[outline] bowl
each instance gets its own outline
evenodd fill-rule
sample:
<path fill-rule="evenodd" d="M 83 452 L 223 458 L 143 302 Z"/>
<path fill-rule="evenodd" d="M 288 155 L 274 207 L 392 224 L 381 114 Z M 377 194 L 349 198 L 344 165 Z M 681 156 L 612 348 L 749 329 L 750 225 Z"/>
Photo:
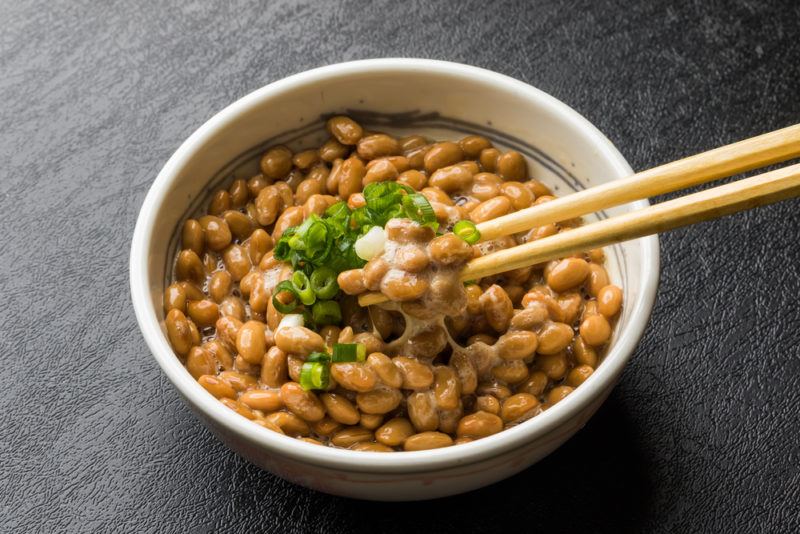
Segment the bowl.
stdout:
<path fill-rule="evenodd" d="M 593 375 L 564 400 L 531 420 L 495 435 L 449 448 L 397 453 L 358 452 L 309 444 L 265 429 L 232 412 L 202 388 L 187 371 L 170 348 L 165 332 L 162 296 L 176 248 L 177 230 L 182 221 L 206 202 L 211 189 L 229 179 L 254 173 L 256 157 L 268 146 L 283 142 L 293 147 L 318 146 L 325 137 L 324 118 L 335 113 L 349 113 L 369 127 L 401 135 L 412 132 L 453 139 L 474 132 L 488 137 L 499 147 L 516 149 L 527 157 L 533 174 L 561 195 L 632 174 L 631 168 L 603 133 L 565 104 L 522 82 L 494 72 L 455 63 L 414 59 L 378 59 L 344 63 L 307 71 L 270 84 L 243 97 L 209 119 L 182 144 L 158 174 L 143 203 L 132 240 L 130 267 L 132 300 L 140 329 L 156 361 L 198 418 L 231 449 L 253 463 L 289 481 L 327 493 L 369 500 L 421 500 L 460 493 L 496 482 L 529 467 L 562 444 L 585 424 L 612 390 L 648 323 L 657 287 L 659 272 L 658 240 L 652 236 L 607 248 L 607 267 L 612 280 L 624 288 L 624 306 L 606 356 Z M 648 206 L 644 200 L 598 213 L 601 218 Z"/>

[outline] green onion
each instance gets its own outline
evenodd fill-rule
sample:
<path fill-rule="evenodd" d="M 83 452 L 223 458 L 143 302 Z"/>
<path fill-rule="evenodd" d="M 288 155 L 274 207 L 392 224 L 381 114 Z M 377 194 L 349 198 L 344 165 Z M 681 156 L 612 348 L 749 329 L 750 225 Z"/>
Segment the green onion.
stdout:
<path fill-rule="evenodd" d="M 294 235 L 297 228 L 295 227 L 289 227 L 283 234 L 280 240 L 275 245 L 273 252 L 275 258 L 283 260 L 288 258 L 292 251 L 292 249 L 289 243 L 291 239 Z"/>
<path fill-rule="evenodd" d="M 306 361 L 301 368 L 300 381 L 301 387 L 306 390 L 317 389 L 323 389 L 327 388 L 329 384 L 330 374 L 329 366 L 324 362 L 312 362 Z"/>
<path fill-rule="evenodd" d="M 288 244 L 289 248 L 293 250 L 304 250 L 305 246 L 302 238 L 298 235 L 294 235 L 289 239 Z"/>
<path fill-rule="evenodd" d="M 354 249 L 354 245 L 358 235 L 351 232 L 351 234 L 341 238 L 334 248 L 334 253 L 331 254 L 325 265 L 338 273 L 347 270 L 363 267 L 367 262 L 357 256 Z"/>
<path fill-rule="evenodd" d="M 296 271 L 292 274 L 291 281 L 297 295 L 302 303 L 307 306 L 313 304 L 316 300 L 316 295 L 311 286 L 308 276 L 302 271 Z"/>
<path fill-rule="evenodd" d="M 312 352 L 305 361 L 314 363 L 315 362 L 321 362 L 325 363 L 330 362 L 331 358 L 329 354 L 320 352 Z"/>
<path fill-rule="evenodd" d="M 357 361 L 362 362 L 366 359 L 366 348 L 364 344 L 360 343 L 354 343 L 338 344 L 338 343 L 333 346 L 332 362 L 336 363 L 341 362 L 353 362 Z"/>
<path fill-rule="evenodd" d="M 321 217 L 313 214 L 299 225 L 286 229 L 274 248 L 274 257 L 279 260 L 290 262 L 295 271 L 302 270 L 309 276 L 313 276 L 316 268 L 325 267 L 333 271 L 334 275 L 347 270 L 363 267 L 366 262 L 355 253 L 354 248 L 356 241 L 374 226 L 384 227 L 391 218 L 409 218 L 420 224 L 437 230 L 439 225 L 431 205 L 424 196 L 414 192 L 410 187 L 394 182 L 379 182 L 366 185 L 363 192 L 366 205 L 352 211 L 344 201 L 331 205 Z M 320 274 L 311 287 L 318 299 L 326 300 L 335 296 L 335 278 Z M 298 298 L 308 306 L 311 300 L 300 280 L 295 285 Z"/>
<path fill-rule="evenodd" d="M 314 270 L 310 277 L 310 286 L 315 293 L 318 299 L 328 299 L 332 298 L 338 293 L 339 289 L 337 281 L 337 274 L 333 269 L 323 266 Z"/>
<path fill-rule="evenodd" d="M 480 239 L 481 235 L 475 224 L 473 222 L 466 220 L 461 220 L 456 223 L 453 229 L 453 232 L 469 244 L 477 243 Z"/>
<path fill-rule="evenodd" d="M 374 212 L 373 212 L 365 207 L 361 207 L 353 211 L 351 218 L 354 225 L 361 231 L 365 231 L 372 226 L 377 225 L 381 222 L 378 218 L 374 217 Z"/>
<path fill-rule="evenodd" d="M 275 246 L 274 255 L 277 259 L 284 260 L 291 259 L 293 264 L 297 264 L 296 258 L 316 264 L 322 264 L 329 256 L 334 243 L 336 230 L 317 215 L 312 215 L 300 225 L 287 229 Z"/>
<path fill-rule="evenodd" d="M 290 249 L 296 251 L 306 251 L 305 234 L 309 227 L 314 221 L 313 217 L 310 217 L 298 226 L 293 228 L 293 232 L 288 238 L 287 242 Z"/>
<path fill-rule="evenodd" d="M 325 212 L 326 219 L 330 221 L 344 222 L 349 216 L 351 212 L 345 201 L 340 201 L 330 206 Z"/>
<path fill-rule="evenodd" d="M 328 300 L 326 301 L 317 301 L 312 308 L 312 318 L 315 325 L 320 326 L 326 325 L 339 324 L 342 318 L 340 306 L 336 301 Z"/>
<path fill-rule="evenodd" d="M 402 197 L 402 202 L 408 217 L 422 225 L 431 225 L 435 224 L 438 226 L 435 213 L 430 203 L 424 195 L 416 193 Z"/>
<path fill-rule="evenodd" d="M 285 314 L 291 313 L 298 307 L 300 298 L 291 281 L 286 280 L 279 283 L 274 290 L 272 299 L 273 305 L 278 312 Z M 290 293 L 292 297 L 292 301 L 285 303 L 279 298 L 282 293 Z"/>
<path fill-rule="evenodd" d="M 377 182 L 368 185 L 364 188 L 363 193 L 367 208 L 371 211 L 381 213 L 399 204 L 402 196 L 406 195 L 409 191 L 401 185 L 391 181 Z"/>
<path fill-rule="evenodd" d="M 317 218 L 312 225 L 309 226 L 305 235 L 306 254 L 314 264 L 325 260 L 330 253 L 333 244 L 333 240 L 329 238 L 328 226 L 323 222 Z"/>

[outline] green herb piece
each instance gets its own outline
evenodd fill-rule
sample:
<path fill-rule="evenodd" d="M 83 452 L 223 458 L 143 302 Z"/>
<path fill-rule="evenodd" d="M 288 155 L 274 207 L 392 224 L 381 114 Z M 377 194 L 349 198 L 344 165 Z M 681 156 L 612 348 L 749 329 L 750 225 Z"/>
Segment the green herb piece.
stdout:
<path fill-rule="evenodd" d="M 424 226 L 431 226 L 435 231 L 438 226 L 436 215 L 428 199 L 424 195 L 417 193 L 405 196 L 402 200 L 403 205 L 409 218 Z"/>
<path fill-rule="evenodd" d="M 307 306 L 313 304 L 316 300 L 316 295 L 311 286 L 308 276 L 302 271 L 296 271 L 292 274 L 291 281 L 296 293 L 303 304 Z"/>
<path fill-rule="evenodd" d="M 360 235 L 356 232 L 350 232 L 349 234 L 340 238 L 334 246 L 333 252 L 325 265 L 338 273 L 348 270 L 363 267 L 366 262 L 356 255 L 354 247 L 355 242 Z"/>
<path fill-rule="evenodd" d="M 365 266 L 366 262 L 355 253 L 354 247 L 357 240 L 374 226 L 384 227 L 391 218 L 409 218 L 423 225 L 431 226 L 435 231 L 438 226 L 433 208 L 424 196 L 415 192 L 410 187 L 394 182 L 380 182 L 367 185 L 364 189 L 365 206 L 352 210 L 343 202 L 338 202 L 328 208 L 322 216 L 312 215 L 298 226 L 287 229 L 275 245 L 273 254 L 276 259 L 290 262 L 296 271 L 302 271 L 313 278 L 316 271 L 324 266 L 334 273 L 325 272 L 312 281 L 311 287 L 317 298 L 325 300 L 334 297 L 338 292 L 338 287 L 335 283 L 335 276 L 344 271 Z M 313 301 L 305 291 L 305 285 L 296 282 L 298 298 L 306 305 Z"/>
<path fill-rule="evenodd" d="M 401 203 L 402 197 L 413 192 L 410 187 L 390 181 L 376 182 L 368 185 L 363 189 L 363 194 L 367 209 L 378 214 L 382 214 L 393 210 Z"/>
<path fill-rule="evenodd" d="M 330 231 L 329 226 L 318 216 L 313 214 L 300 225 L 298 225 L 288 238 L 288 244 L 290 249 L 300 254 L 311 263 L 316 264 L 320 264 L 326 260 L 330 253 L 333 241 L 329 235 Z M 282 242 L 284 237 L 282 234 L 281 239 Z"/>
<path fill-rule="evenodd" d="M 343 362 L 363 362 L 366 358 L 366 346 L 362 343 L 350 343 L 338 344 L 338 343 L 333 346 L 332 362 L 336 363 Z"/>
<path fill-rule="evenodd" d="M 456 223 L 453 229 L 454 234 L 461 238 L 469 244 L 475 244 L 481 239 L 481 235 L 475 224 L 473 222 L 466 220 L 461 220 Z"/>
<path fill-rule="evenodd" d="M 326 389 L 330 381 L 330 372 L 328 364 L 320 361 L 314 362 L 306 361 L 301 368 L 300 381 L 301 387 L 306 390 L 317 389 Z"/>
<path fill-rule="evenodd" d="M 325 363 L 330 362 L 331 358 L 329 354 L 320 352 L 312 352 L 305 361 L 308 362 L 321 362 Z"/>
<path fill-rule="evenodd" d="M 310 284 L 318 299 L 326 300 L 332 298 L 338 293 L 339 289 L 337 281 L 337 274 L 333 269 L 323 266 L 315 269 L 310 278 Z"/>
<path fill-rule="evenodd" d="M 326 265 L 338 272 L 363 266 L 364 262 L 358 258 L 352 250 L 353 245 L 359 234 L 358 230 L 351 226 L 352 213 L 344 202 L 340 202 L 330 207 L 323 218 L 313 215 L 299 226 L 287 229 L 276 244 L 273 254 L 276 259 L 290 262 L 295 270 L 303 270 L 311 274 L 314 267 Z"/>
<path fill-rule="evenodd" d="M 279 283 L 274 289 L 272 299 L 273 305 L 278 312 L 285 314 L 292 313 L 299 305 L 300 301 L 300 297 L 291 281 L 290 280 L 286 280 Z M 288 293 L 292 296 L 292 300 L 285 304 L 281 299 L 281 295 Z"/>

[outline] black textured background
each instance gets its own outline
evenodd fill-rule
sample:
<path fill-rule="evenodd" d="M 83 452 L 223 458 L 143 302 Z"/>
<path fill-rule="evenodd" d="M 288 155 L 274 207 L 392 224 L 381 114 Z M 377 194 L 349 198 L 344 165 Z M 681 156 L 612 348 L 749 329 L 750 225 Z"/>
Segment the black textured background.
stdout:
<path fill-rule="evenodd" d="M 426 503 L 369 504 L 313 493 L 264 473 L 230 453 L 195 420 L 152 360 L 134 321 L 128 289 L 128 250 L 137 211 L 155 175 L 176 147 L 208 117 L 243 94 L 292 73 L 339 61 L 382 56 L 415 56 L 471 63 L 525 80 L 575 107 L 608 135 L 637 170 L 800 121 L 800 5 L 794 1 L 631 2 L 610 0 L 485 2 L 246 2 L 127 2 L 1 0 L 0 5 L 0 297 L 4 306 L 0 330 L 0 531 L 402 532 L 526 531 L 795 532 L 800 528 L 800 359 L 798 327 L 800 202 L 789 202 L 662 236 L 662 283 L 652 323 L 617 389 L 588 426 L 552 456 L 512 479 L 466 495 Z"/>

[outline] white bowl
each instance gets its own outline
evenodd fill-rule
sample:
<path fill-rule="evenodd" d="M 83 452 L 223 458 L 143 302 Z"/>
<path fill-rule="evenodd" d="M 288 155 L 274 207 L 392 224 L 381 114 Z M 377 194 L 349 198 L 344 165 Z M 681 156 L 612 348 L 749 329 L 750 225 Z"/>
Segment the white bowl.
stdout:
<path fill-rule="evenodd" d="M 607 138 L 571 108 L 523 82 L 482 69 L 448 62 L 411 59 L 379 59 L 338 64 L 301 73 L 270 84 L 238 100 L 211 118 L 185 141 L 158 174 L 141 208 L 132 243 L 130 266 L 132 298 L 139 326 L 158 364 L 199 418 L 230 448 L 253 463 L 285 479 L 327 493 L 372 500 L 417 500 L 451 495 L 484 486 L 513 475 L 541 459 L 579 430 L 610 393 L 645 329 L 653 304 L 659 276 L 658 238 L 644 238 L 607 249 L 609 273 L 614 281 L 624 287 L 625 304 L 609 351 L 593 375 L 563 401 L 529 421 L 495 435 L 463 445 L 430 451 L 387 453 L 358 452 L 313 445 L 269 431 L 232 412 L 209 394 L 192 378 L 170 348 L 163 323 L 162 295 L 175 247 L 176 232 L 183 219 L 205 201 L 210 188 L 240 171 L 234 170 L 269 145 L 279 142 L 317 144 L 324 138 L 322 114 L 356 113 L 370 125 L 391 132 L 421 132 L 439 138 L 456 138 L 468 132 L 481 132 L 502 147 L 513 147 L 529 156 L 532 173 L 561 194 L 629 175 L 632 169 Z M 648 206 L 646 200 L 609 210 L 602 217 Z"/>

